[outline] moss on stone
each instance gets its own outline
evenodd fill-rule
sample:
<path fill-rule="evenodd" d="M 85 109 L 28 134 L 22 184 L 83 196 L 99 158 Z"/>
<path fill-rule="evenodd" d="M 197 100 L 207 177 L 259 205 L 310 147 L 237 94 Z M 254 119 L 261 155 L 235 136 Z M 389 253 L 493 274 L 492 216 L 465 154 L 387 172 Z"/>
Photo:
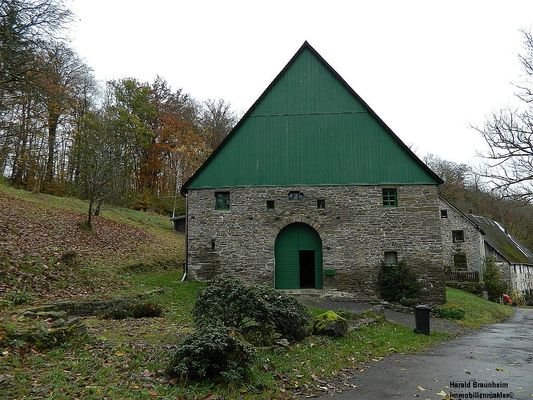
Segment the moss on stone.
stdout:
<path fill-rule="evenodd" d="M 333 311 L 327 311 L 319 315 L 315 319 L 313 330 L 315 334 L 333 336 L 343 336 L 346 334 L 348 326 L 346 319 L 343 318 Z"/>

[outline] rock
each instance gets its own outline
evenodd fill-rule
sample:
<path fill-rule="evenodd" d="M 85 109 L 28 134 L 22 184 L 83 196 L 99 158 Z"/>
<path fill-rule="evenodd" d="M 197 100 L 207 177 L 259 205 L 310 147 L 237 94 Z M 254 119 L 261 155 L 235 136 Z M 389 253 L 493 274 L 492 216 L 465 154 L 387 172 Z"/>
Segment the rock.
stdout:
<path fill-rule="evenodd" d="M 22 311 L 21 316 L 31 318 L 31 317 L 35 317 L 35 312 L 27 310 L 23 312 Z"/>
<path fill-rule="evenodd" d="M 67 318 L 67 312 L 63 311 L 39 311 L 41 312 L 36 312 L 34 315 L 37 317 L 46 319 L 50 318 L 54 320 L 64 319 Z"/>
<path fill-rule="evenodd" d="M 12 375 L 4 374 L 0 374 L 0 386 L 4 385 L 13 380 L 13 376 Z"/>
<path fill-rule="evenodd" d="M 280 346 L 282 347 L 289 348 L 289 341 L 287 339 L 283 338 L 276 341 L 275 344 Z"/>
<path fill-rule="evenodd" d="M 332 311 L 328 311 L 324 313 L 317 316 L 314 323 L 313 329 L 313 333 L 319 335 L 324 335 L 336 337 L 345 336 L 347 332 L 348 328 L 347 321 L 336 313 Z"/>
<path fill-rule="evenodd" d="M 65 325 L 65 320 L 62 318 L 58 318 L 52 323 L 52 327 L 60 327 Z"/>
<path fill-rule="evenodd" d="M 371 308 L 370 311 L 377 315 L 384 315 L 385 309 L 383 305 L 376 305 Z"/>
<path fill-rule="evenodd" d="M 379 319 L 375 318 L 364 318 L 359 320 L 357 320 L 351 327 L 350 325 L 350 330 L 358 330 L 365 326 L 369 325 L 376 322 Z"/>

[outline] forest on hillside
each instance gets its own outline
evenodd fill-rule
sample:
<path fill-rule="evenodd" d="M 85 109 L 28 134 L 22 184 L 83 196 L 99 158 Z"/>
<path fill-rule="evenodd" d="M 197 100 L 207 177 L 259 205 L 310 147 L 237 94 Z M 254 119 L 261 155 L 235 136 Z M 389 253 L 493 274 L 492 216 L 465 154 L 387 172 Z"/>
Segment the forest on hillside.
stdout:
<path fill-rule="evenodd" d="M 162 76 L 151 82 L 142 82 L 130 76 L 100 84 L 96 82 L 90 67 L 69 45 L 66 39 L 69 23 L 75 18 L 62 0 L 0 0 L 0 176 L 14 186 L 38 192 L 74 196 L 89 200 L 89 216 L 98 211 L 102 201 L 139 209 L 150 209 L 167 214 L 172 212 L 173 201 L 180 187 L 217 146 L 236 123 L 237 117 L 227 101 L 220 99 L 200 100 L 178 88 L 172 88 Z M 441 194 L 463 211 L 488 216 L 502 223 L 520 240 L 533 249 L 533 150 L 533 86 L 529 79 L 533 74 L 533 40 L 530 33 L 524 32 L 524 53 L 519 57 L 525 73 L 525 81 L 517 86 L 522 108 L 503 110 L 489 118 L 484 126 L 476 128 L 490 147 L 484 168 L 476 170 L 465 164 L 458 164 L 430 155 L 424 159 L 445 182 L 440 188 Z"/>
<path fill-rule="evenodd" d="M 17 187 L 59 195 L 69 194 L 93 200 L 96 208 L 102 200 L 141 209 L 152 208 L 167 212 L 176 191 L 227 134 L 236 121 L 236 116 L 228 103 L 222 99 L 199 100 L 180 89 L 172 88 L 164 78 L 158 77 L 152 82 L 145 82 L 129 77 L 107 82 L 103 88 L 96 81 L 89 66 L 65 41 L 66 29 L 74 16 L 60 0 L 0 0 L 0 169 L 4 177 Z"/>

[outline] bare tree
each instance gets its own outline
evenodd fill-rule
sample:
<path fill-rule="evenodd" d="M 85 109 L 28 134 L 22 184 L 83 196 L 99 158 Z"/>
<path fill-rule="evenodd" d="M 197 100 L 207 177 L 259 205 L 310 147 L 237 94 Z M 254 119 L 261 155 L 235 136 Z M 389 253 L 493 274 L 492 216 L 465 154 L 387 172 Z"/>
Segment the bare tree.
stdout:
<path fill-rule="evenodd" d="M 524 38 L 525 51 L 519 57 L 526 75 L 523 85 L 517 85 L 519 92 L 517 96 L 520 101 L 520 106 L 515 109 L 504 109 L 490 117 L 482 128 L 476 128 L 490 148 L 487 153 L 482 156 L 488 161 L 482 175 L 488 179 L 494 191 L 499 192 L 502 197 L 523 201 L 527 203 L 533 202 L 533 38 L 530 32 L 523 32 Z"/>
<path fill-rule="evenodd" d="M 429 154 L 424 158 L 424 162 L 439 176 L 444 180 L 444 184 L 439 186 L 439 194 L 449 201 L 460 205 L 464 203 L 464 194 L 467 187 L 471 187 L 474 185 L 475 175 L 472 171 L 471 167 L 465 164 L 458 164 L 454 162 L 443 159 L 433 154 Z"/>
<path fill-rule="evenodd" d="M 204 103 L 204 107 L 201 118 L 201 125 L 207 137 L 207 141 L 212 149 L 216 148 L 234 126 L 236 122 L 237 118 L 235 114 L 232 110 L 230 104 L 221 99 L 215 100 L 209 99 Z"/>
<path fill-rule="evenodd" d="M 123 138 L 115 132 L 106 110 L 102 109 L 95 113 L 91 112 L 86 113 L 81 120 L 81 127 L 76 145 L 79 156 L 80 172 L 80 181 L 83 191 L 89 202 L 87 217 L 87 225 L 90 229 L 92 225 L 92 216 L 97 214 L 96 210 L 100 209 L 100 203 L 106 198 L 112 195 L 116 188 L 115 180 L 120 180 L 123 175 Z"/>
<path fill-rule="evenodd" d="M 41 57 L 42 67 L 39 73 L 38 84 L 41 90 L 47 114 L 48 142 L 48 153 L 46 165 L 46 171 L 44 179 L 45 184 L 52 182 L 54 175 L 55 152 L 56 148 L 57 131 L 60 120 L 67 110 L 71 110 L 76 104 L 76 98 L 91 79 L 89 69 L 72 50 L 62 43 L 55 43 L 47 49 Z"/>
<path fill-rule="evenodd" d="M 0 89 L 4 89 L 13 84 L 19 84 L 30 79 L 29 74 L 33 69 L 32 61 L 36 51 L 43 48 L 49 40 L 58 38 L 62 29 L 72 18 L 72 13 L 64 7 L 62 0 L 0 0 Z"/>

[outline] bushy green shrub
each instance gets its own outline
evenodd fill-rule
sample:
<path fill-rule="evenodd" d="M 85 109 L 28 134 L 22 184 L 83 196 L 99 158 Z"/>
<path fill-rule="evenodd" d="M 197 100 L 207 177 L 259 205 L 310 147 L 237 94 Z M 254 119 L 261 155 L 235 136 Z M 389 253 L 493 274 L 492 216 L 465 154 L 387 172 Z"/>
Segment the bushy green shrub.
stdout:
<path fill-rule="evenodd" d="M 380 271 L 378 277 L 378 283 L 382 298 L 387 301 L 394 302 L 398 302 L 404 299 L 412 299 L 417 297 L 422 287 L 420 283 L 418 282 L 417 277 L 410 269 L 404 261 L 401 261 L 397 264 L 386 264 L 382 261 Z"/>
<path fill-rule="evenodd" d="M 162 308 L 159 304 L 151 302 L 141 302 L 135 303 L 132 307 L 132 314 L 133 318 L 150 318 L 159 317 L 162 313 Z"/>
<path fill-rule="evenodd" d="M 294 298 L 268 287 L 255 287 L 254 289 L 256 302 L 261 302 L 266 304 L 267 313 L 265 316 L 264 323 L 269 323 L 273 326 L 275 331 L 288 340 L 301 340 L 310 334 L 310 328 L 311 316 L 307 307 Z"/>
<path fill-rule="evenodd" d="M 494 259 L 489 257 L 485 261 L 483 278 L 488 294 L 489 300 L 494 301 L 498 301 L 501 295 L 508 291 L 507 285 L 503 278 L 502 274 L 500 270 L 496 264 Z"/>
<path fill-rule="evenodd" d="M 253 288 L 243 284 L 240 280 L 227 276 L 223 276 L 210 281 L 208 286 L 198 294 L 193 310 L 193 317 L 196 324 L 200 326 L 214 324 L 219 324 L 239 330 L 261 321 L 268 312 L 266 303 L 258 300 Z"/>
<path fill-rule="evenodd" d="M 255 352 L 249 344 L 239 338 L 239 335 L 220 325 L 213 324 L 203 326 L 187 337 L 177 348 L 170 362 L 168 373 L 181 379 L 187 379 L 199 381 L 207 379 L 234 382 L 242 381 L 248 374 L 255 357 Z"/>
<path fill-rule="evenodd" d="M 273 289 L 245 284 L 233 277 L 224 276 L 211 281 L 207 287 L 199 293 L 192 312 L 197 330 L 179 345 L 170 363 L 169 373 L 182 379 L 200 380 L 205 379 L 219 379 L 236 382 L 245 378 L 253 361 L 253 349 L 250 343 L 257 345 L 270 345 L 281 337 L 291 340 L 300 340 L 309 334 L 311 317 L 307 308 L 295 299 Z"/>
<path fill-rule="evenodd" d="M 441 318 L 459 320 L 465 318 L 465 310 L 455 305 L 450 304 L 446 305 L 437 307 L 433 310 L 436 315 Z"/>
<path fill-rule="evenodd" d="M 121 305 L 120 306 L 116 306 L 108 308 L 103 314 L 102 317 L 106 319 L 112 319 L 119 320 L 128 318 L 132 318 L 132 313 L 130 308 L 124 305 L 125 306 Z"/>
<path fill-rule="evenodd" d="M 308 309 L 297 300 L 283 293 L 267 287 L 246 285 L 237 279 L 230 277 L 220 277 L 210 282 L 209 286 L 198 295 L 193 311 L 193 316 L 197 324 L 201 326 L 215 323 L 236 329 L 244 335 L 252 334 L 257 337 L 273 338 L 272 331 L 289 340 L 300 340 L 309 334 L 309 326 L 311 319 Z"/>

